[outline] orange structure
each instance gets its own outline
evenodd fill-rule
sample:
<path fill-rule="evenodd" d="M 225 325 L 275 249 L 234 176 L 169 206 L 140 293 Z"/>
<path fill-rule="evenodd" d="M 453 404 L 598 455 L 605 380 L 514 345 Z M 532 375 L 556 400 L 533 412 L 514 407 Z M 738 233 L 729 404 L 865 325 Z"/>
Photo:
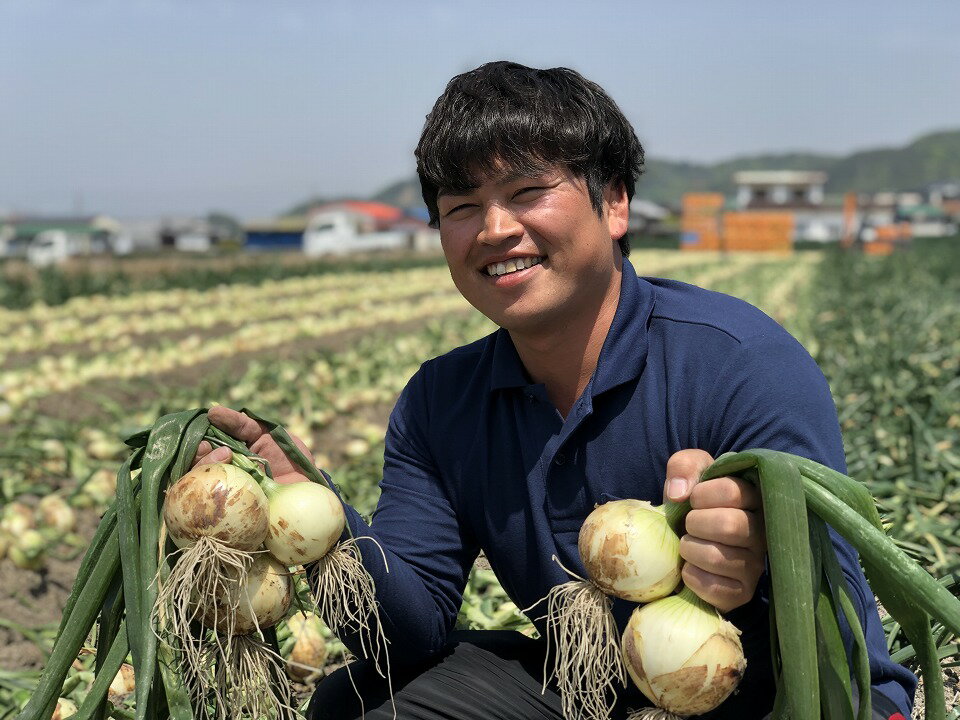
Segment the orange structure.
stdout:
<path fill-rule="evenodd" d="M 841 247 L 849 247 L 853 244 L 856 234 L 855 229 L 856 225 L 857 197 L 855 193 L 849 192 L 844 195 L 843 212 L 843 225 L 841 243 Z"/>
<path fill-rule="evenodd" d="M 681 234 L 681 250 L 720 250 L 720 215 L 724 202 L 724 196 L 719 193 L 686 193 L 682 199 Z"/>
<path fill-rule="evenodd" d="M 793 250 L 794 216 L 789 212 L 775 212 L 742 211 L 723 213 L 721 248 L 730 251 L 756 251 L 789 253 Z"/>

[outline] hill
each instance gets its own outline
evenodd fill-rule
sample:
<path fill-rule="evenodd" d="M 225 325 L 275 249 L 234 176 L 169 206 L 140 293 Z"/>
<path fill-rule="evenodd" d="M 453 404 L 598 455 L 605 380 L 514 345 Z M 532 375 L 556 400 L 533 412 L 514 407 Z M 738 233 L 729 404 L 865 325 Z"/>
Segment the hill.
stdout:
<path fill-rule="evenodd" d="M 936 181 L 960 179 L 960 129 L 927 134 L 901 148 L 884 148 L 862 151 L 843 156 L 808 153 L 765 154 L 738 157 L 712 164 L 703 164 L 648 158 L 645 173 L 637 186 L 637 195 L 661 203 L 678 206 L 683 192 L 714 191 L 733 194 L 733 173 L 743 170 L 821 170 L 828 173 L 827 194 L 838 194 L 849 191 L 872 192 L 887 190 L 916 190 Z M 375 194 L 371 199 L 404 207 L 423 207 L 417 177 L 395 182 Z"/>

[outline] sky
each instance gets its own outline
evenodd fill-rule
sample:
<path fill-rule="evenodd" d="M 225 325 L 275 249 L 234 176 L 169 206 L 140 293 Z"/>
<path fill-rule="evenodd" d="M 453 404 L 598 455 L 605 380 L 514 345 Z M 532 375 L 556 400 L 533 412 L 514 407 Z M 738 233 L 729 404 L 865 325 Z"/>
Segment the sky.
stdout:
<path fill-rule="evenodd" d="M 649 157 L 709 163 L 745 154 L 801 150 L 837 154 L 878 147 L 902 146 L 926 132 L 960 127 L 960 2 L 868 0 L 746 1 L 489 0 L 461 3 L 444 0 L 271 0 L 0 0 L 0 213 L 105 213 L 122 219 L 224 211 L 245 220 L 270 217 L 311 196 L 366 196 L 415 173 L 413 152 L 426 114 L 450 77 L 490 60 L 510 59 L 537 67 L 570 66 L 604 87 L 631 120 Z"/>

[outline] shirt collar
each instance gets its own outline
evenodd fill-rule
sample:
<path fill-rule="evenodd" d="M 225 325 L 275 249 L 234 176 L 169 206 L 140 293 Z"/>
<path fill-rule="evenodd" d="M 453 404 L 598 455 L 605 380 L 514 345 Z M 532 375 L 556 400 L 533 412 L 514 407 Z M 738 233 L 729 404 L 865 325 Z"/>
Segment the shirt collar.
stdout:
<path fill-rule="evenodd" d="M 645 281 L 638 277 L 634 268 L 628 259 L 624 257 L 619 301 L 612 324 L 602 347 L 596 370 L 588 388 L 589 395 L 594 396 L 639 376 L 644 366 L 647 352 L 647 326 L 654 302 L 652 287 Z M 529 386 L 530 381 L 508 332 L 501 327 L 494 335 L 490 390 Z"/>

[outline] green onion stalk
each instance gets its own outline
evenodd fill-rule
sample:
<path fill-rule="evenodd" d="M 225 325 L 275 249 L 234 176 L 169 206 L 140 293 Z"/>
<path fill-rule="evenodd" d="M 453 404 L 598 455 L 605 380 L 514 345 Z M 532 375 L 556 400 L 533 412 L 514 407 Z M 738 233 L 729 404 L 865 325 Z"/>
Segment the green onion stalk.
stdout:
<path fill-rule="evenodd" d="M 65 607 L 52 654 L 28 703 L 17 716 L 18 720 L 47 720 L 53 713 L 70 666 L 96 625 L 97 651 L 94 680 L 76 718 L 106 718 L 109 686 L 125 661 L 130 659 L 137 680 L 135 689 L 136 719 L 199 720 L 206 717 L 291 717 L 296 714 L 272 625 L 286 616 L 292 594 L 291 567 L 316 560 L 321 590 L 347 575 L 340 566 L 349 566 L 348 592 L 342 587 L 320 602 L 320 616 L 337 600 L 344 605 L 330 614 L 349 615 L 358 594 L 367 598 L 367 648 L 375 655 L 386 647 L 376 613 L 372 584 L 360 561 L 354 538 L 339 543 L 343 512 L 329 479 L 317 470 L 281 426 L 245 411 L 269 427 L 272 435 L 312 482 L 286 487 L 274 483 L 267 463 L 261 465 L 243 444 L 212 427 L 203 408 L 169 414 L 124 440 L 130 451 L 117 476 L 116 498 L 103 517 L 84 557 Z M 191 465 L 202 440 L 231 446 L 234 464 Z M 283 553 L 283 529 L 326 546 L 319 560 L 299 544 Z M 330 572 L 322 572 L 326 559 L 342 555 Z M 304 511 L 320 503 L 326 512 Z M 298 527 L 296 517 L 307 520 Z"/>

